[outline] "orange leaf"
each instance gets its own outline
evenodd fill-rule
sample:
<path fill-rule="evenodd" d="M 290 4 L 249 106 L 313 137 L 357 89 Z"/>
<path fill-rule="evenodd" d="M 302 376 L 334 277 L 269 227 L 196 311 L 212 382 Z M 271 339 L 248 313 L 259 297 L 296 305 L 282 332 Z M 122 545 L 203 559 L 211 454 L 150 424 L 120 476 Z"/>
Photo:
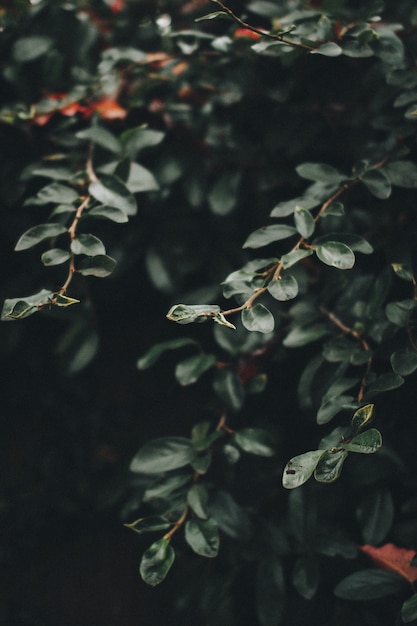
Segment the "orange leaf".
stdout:
<path fill-rule="evenodd" d="M 416 554 L 416 550 L 410 550 L 398 547 L 393 544 L 386 544 L 378 548 L 368 545 L 359 546 L 360 550 L 369 556 L 376 565 L 382 568 L 395 572 L 404 578 L 410 583 L 417 582 L 417 567 L 409 565 Z"/>
<path fill-rule="evenodd" d="M 255 40 L 259 40 L 261 37 L 261 35 L 247 28 L 237 28 L 235 32 L 234 33 L 234 37 L 237 38 L 243 37 L 248 38 L 254 39 Z"/>
<path fill-rule="evenodd" d="M 91 105 L 91 109 L 97 112 L 102 119 L 124 119 L 127 115 L 127 110 L 122 107 L 114 100 L 110 98 L 103 98 L 103 99 Z"/>
<path fill-rule="evenodd" d="M 113 0 L 109 6 L 110 10 L 115 14 L 116 14 L 122 11 L 125 5 L 125 0 Z"/>

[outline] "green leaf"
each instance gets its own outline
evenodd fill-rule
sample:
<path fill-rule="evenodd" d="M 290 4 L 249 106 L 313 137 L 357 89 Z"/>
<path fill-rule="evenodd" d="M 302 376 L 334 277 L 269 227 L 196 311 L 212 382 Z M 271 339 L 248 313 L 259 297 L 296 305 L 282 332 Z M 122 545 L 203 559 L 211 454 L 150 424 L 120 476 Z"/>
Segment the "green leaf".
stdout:
<path fill-rule="evenodd" d="M 311 51 L 311 54 L 318 54 L 330 57 L 334 57 L 338 56 L 342 54 L 342 48 L 337 44 L 333 42 L 327 42 L 322 44 L 317 48 Z"/>
<path fill-rule="evenodd" d="M 19 298 L 7 299 L 4 302 L 1 317 L 1 321 L 10 321 L 16 319 L 22 319 L 31 315 L 40 310 L 39 308 L 47 304 L 52 300 L 54 296 L 53 292 L 46 290 L 41 290 L 41 291 L 31 296 Z"/>
<path fill-rule="evenodd" d="M 159 358 L 164 352 L 181 348 L 187 346 L 191 346 L 199 348 L 199 344 L 193 339 L 182 337 L 183 338 L 178 338 L 159 343 L 155 345 L 143 356 L 137 361 L 137 367 L 141 370 L 151 367 Z"/>
<path fill-rule="evenodd" d="M 330 216 L 338 216 L 336 217 L 343 216 L 345 213 L 344 206 L 342 203 L 338 202 L 333 202 L 328 206 L 322 214 L 323 219 L 324 218 Z"/>
<path fill-rule="evenodd" d="M 244 309 L 241 315 L 242 323 L 245 328 L 250 331 L 255 331 L 263 333 L 270 333 L 274 330 L 275 324 L 274 318 L 272 314 L 264 305 L 257 303 L 253 307 Z"/>
<path fill-rule="evenodd" d="M 417 305 L 417 301 L 409 299 L 401 301 L 388 303 L 386 306 L 385 311 L 387 317 L 390 322 L 400 327 L 407 326 L 410 318 L 411 312 Z"/>
<path fill-rule="evenodd" d="M 243 542 L 249 540 L 251 529 L 251 525 L 249 516 L 245 509 L 239 505 L 230 493 L 220 490 L 216 494 L 210 505 L 210 510 L 212 515 L 216 520 L 221 530 L 228 536 Z"/>
<path fill-rule="evenodd" d="M 128 216 L 121 210 L 117 208 L 106 205 L 102 205 L 93 208 L 83 215 L 84 218 L 91 217 L 97 218 L 108 219 L 114 222 L 119 223 L 124 223 L 128 222 Z"/>
<path fill-rule="evenodd" d="M 236 326 L 227 320 L 225 316 L 220 312 L 214 315 L 213 320 L 216 323 L 222 326 L 229 328 L 233 330 L 236 330 Z"/>
<path fill-rule="evenodd" d="M 353 401 L 353 397 L 345 395 L 339 395 L 323 402 L 320 407 L 318 411 L 316 420 L 318 425 L 323 425 L 327 423 L 344 408 L 349 408 Z"/>
<path fill-rule="evenodd" d="M 131 216 L 136 214 L 137 210 L 136 200 L 125 184 L 119 179 L 112 175 L 103 175 L 99 182 L 92 182 L 89 187 L 89 193 L 97 200 L 103 204 L 120 209 L 127 216 Z"/>
<path fill-rule="evenodd" d="M 399 387 L 404 383 L 404 379 L 400 375 L 393 373 L 385 373 L 378 376 L 376 380 L 370 385 L 366 392 L 366 398 L 370 397 L 370 396 L 388 391 L 395 389 Z"/>
<path fill-rule="evenodd" d="M 213 317 L 219 313 L 220 313 L 220 307 L 216 305 L 188 305 L 178 304 L 171 307 L 166 316 L 170 320 L 182 324 L 187 324 L 196 321 L 203 321 L 209 317 Z"/>
<path fill-rule="evenodd" d="M 313 254 L 313 250 L 310 249 L 306 250 L 300 250 L 298 249 L 286 254 L 281 257 L 281 261 L 284 269 L 288 269 L 297 263 L 301 260 L 310 256 Z"/>
<path fill-rule="evenodd" d="M 58 204 L 70 204 L 76 201 L 79 197 L 77 192 L 72 188 L 60 183 L 55 182 L 48 185 L 39 190 L 35 197 L 32 197 L 25 201 L 24 205 L 29 205 L 42 206 L 49 203 Z"/>
<path fill-rule="evenodd" d="M 81 262 L 77 271 L 81 274 L 87 276 L 89 275 L 97 277 L 102 278 L 106 277 L 112 273 L 116 265 L 116 261 L 112 257 L 105 255 L 98 255 L 96 256 L 88 257 Z"/>
<path fill-rule="evenodd" d="M 190 357 L 177 364 L 175 371 L 176 378 L 179 383 L 184 386 L 195 383 L 203 373 L 214 366 L 216 362 L 216 357 L 213 355 L 207 355 L 203 354 Z"/>
<path fill-rule="evenodd" d="M 269 283 L 268 288 L 268 292 L 276 299 L 280 301 L 287 301 L 295 298 L 298 294 L 298 285 L 297 281 L 294 276 L 286 274 L 277 280 L 273 280 Z"/>
<path fill-rule="evenodd" d="M 187 495 L 187 501 L 189 505 L 197 517 L 201 519 L 207 519 L 209 516 L 208 505 L 208 494 L 207 490 L 203 485 L 199 484 L 194 484 L 190 489 Z"/>
<path fill-rule="evenodd" d="M 336 451 L 325 450 L 314 471 L 314 477 L 317 482 L 326 483 L 332 483 L 339 477 L 344 463 L 349 453 L 344 450 Z"/>
<path fill-rule="evenodd" d="M 222 11 L 217 11 L 205 15 L 195 19 L 196 20 L 193 21 L 198 22 L 206 20 L 212 20 L 220 17 L 223 19 L 231 19 L 229 15 L 226 12 Z"/>
<path fill-rule="evenodd" d="M 405 624 L 412 622 L 417 619 L 417 594 L 415 594 L 403 603 L 401 610 L 401 616 L 402 620 Z"/>
<path fill-rule="evenodd" d="M 35 35 L 31 36 L 23 37 L 16 40 L 13 46 L 12 53 L 14 61 L 18 63 L 24 63 L 33 61 L 44 55 L 45 53 L 49 51 L 53 44 L 52 39 L 48 37 L 39 35 Z"/>
<path fill-rule="evenodd" d="M 414 281 L 414 277 L 412 269 L 410 266 L 403 264 L 396 263 L 392 263 L 391 266 L 396 274 L 402 279 L 407 281 L 412 282 Z"/>
<path fill-rule="evenodd" d="M 332 166 L 322 163 L 312 163 L 308 162 L 300 165 L 295 169 L 300 177 L 313 181 L 324 182 L 322 183 L 338 184 L 348 178 Z"/>
<path fill-rule="evenodd" d="M 306 196 L 300 196 L 288 201 L 281 202 L 274 208 L 270 214 L 271 217 L 285 217 L 290 215 L 294 213 L 297 206 L 299 206 L 306 210 L 308 210 L 316 207 L 320 202 L 316 197 L 310 197 Z"/>
<path fill-rule="evenodd" d="M 173 564 L 175 557 L 175 552 L 168 540 L 162 538 L 152 544 L 145 552 L 142 557 L 140 565 L 140 574 L 144 582 L 152 586 L 155 586 L 161 583 L 165 578 Z"/>
<path fill-rule="evenodd" d="M 123 132 L 120 139 L 125 152 L 134 160 L 139 152 L 144 149 L 158 145 L 161 143 L 165 136 L 164 132 L 140 126 Z"/>
<path fill-rule="evenodd" d="M 286 594 L 286 584 L 283 566 L 280 559 L 274 554 L 267 554 L 259 562 L 256 574 L 256 606 L 258 619 L 261 626 L 276 626 L 282 623 L 282 616 L 285 608 Z"/>
<path fill-rule="evenodd" d="M 313 556 L 300 556 L 296 560 L 292 574 L 292 581 L 295 588 L 300 595 L 302 597 L 307 600 L 311 600 L 318 590 L 320 578 L 320 572 L 317 558 Z"/>
<path fill-rule="evenodd" d="M 238 192 L 242 177 L 241 172 L 223 174 L 214 184 L 208 195 L 208 202 L 212 212 L 216 215 L 225 216 L 232 212 L 237 203 L 238 197 Z"/>
<path fill-rule="evenodd" d="M 58 223 L 46 223 L 44 224 L 40 224 L 29 229 L 20 237 L 15 247 L 15 251 L 20 251 L 28 249 L 34 246 L 44 240 L 49 238 L 56 237 L 67 232 L 66 227 Z"/>
<path fill-rule="evenodd" d="M 359 235 L 352 233 L 332 233 L 320 236 L 312 241 L 313 245 L 319 245 L 325 243 L 332 242 L 336 241 L 344 244 L 350 248 L 354 252 L 359 252 L 365 254 L 370 254 L 373 252 L 373 248 L 366 239 Z"/>
<path fill-rule="evenodd" d="M 148 169 L 137 163 L 131 163 L 129 176 L 126 185 L 128 189 L 131 193 L 138 193 L 143 192 L 156 191 L 159 189 L 159 185 L 154 176 Z"/>
<path fill-rule="evenodd" d="M 205 520 L 195 518 L 187 521 L 185 525 L 185 540 L 195 553 L 201 556 L 212 558 L 217 556 L 220 542 L 217 522 L 211 517 Z"/>
<path fill-rule="evenodd" d="M 31 175 L 36 176 L 45 177 L 49 179 L 58 180 L 68 181 L 72 176 L 72 172 L 70 168 L 65 166 L 59 166 L 47 163 L 42 163 L 38 165 L 31 169 Z"/>
<path fill-rule="evenodd" d="M 372 454 L 378 451 L 382 446 L 382 437 L 380 432 L 376 428 L 372 428 L 357 435 L 349 442 L 341 444 L 341 448 L 348 451 L 366 454 Z"/>
<path fill-rule="evenodd" d="M 237 372 L 229 367 L 225 367 L 217 370 L 215 376 L 213 384 L 214 390 L 221 400 L 233 411 L 239 411 L 243 405 L 245 397 L 245 391 Z"/>
<path fill-rule="evenodd" d="M 383 172 L 379 170 L 370 170 L 364 174 L 361 178 L 362 181 L 368 189 L 373 195 L 379 199 L 387 199 L 391 194 L 391 186 L 390 182 Z"/>
<path fill-rule="evenodd" d="M 289 238 L 290 237 L 297 233 L 296 228 L 286 225 L 274 225 L 261 228 L 251 233 L 245 242 L 242 248 L 259 248 L 267 245 L 273 242 Z"/>
<path fill-rule="evenodd" d="M 122 150 L 121 144 L 114 134 L 102 126 L 94 125 L 93 126 L 78 132 L 75 135 L 77 138 L 90 141 L 113 153 L 120 154 Z"/>
<path fill-rule="evenodd" d="M 386 537 L 391 528 L 394 516 L 394 505 L 391 493 L 385 489 L 377 489 L 373 488 L 362 500 L 356 512 L 357 518 L 361 525 L 362 538 L 364 543 L 370 545 L 379 545 Z"/>
<path fill-rule="evenodd" d="M 146 443 L 139 451 L 132 460 L 130 466 L 130 470 L 136 473 L 151 474 L 160 473 L 183 467 L 189 464 L 193 458 L 195 453 L 191 440 L 183 437 L 162 437 Z"/>
<path fill-rule="evenodd" d="M 315 229 L 315 222 L 310 212 L 301 206 L 296 206 L 294 216 L 295 225 L 300 235 L 305 239 L 309 238 L 313 233 Z"/>
<path fill-rule="evenodd" d="M 377 56 L 384 62 L 396 66 L 400 65 L 404 59 L 404 47 L 402 42 L 399 38 L 390 28 L 386 27 L 378 26 L 377 32 L 379 37 L 374 38 L 372 42 L 372 47 L 376 56 Z"/>
<path fill-rule="evenodd" d="M 186 493 L 188 486 L 192 479 L 192 475 L 188 472 L 187 474 L 169 475 L 163 475 L 153 482 L 146 490 L 143 496 L 143 502 L 148 503 L 148 502 L 152 503 L 156 500 L 161 501 L 169 500 L 171 502 L 179 493 L 181 496 L 181 500 L 184 501 L 186 497 Z"/>
<path fill-rule="evenodd" d="M 66 250 L 56 248 L 48 250 L 41 255 L 41 259 L 42 263 L 46 266 L 52 266 L 62 264 L 70 258 L 70 253 Z"/>
<path fill-rule="evenodd" d="M 296 327 L 291 330 L 290 331 L 283 341 L 283 345 L 290 348 L 301 347 L 308 344 L 318 340 L 330 332 L 322 325 L 317 325 L 310 327 L 303 328 L 301 327 Z"/>
<path fill-rule="evenodd" d="M 370 600 L 379 599 L 394 594 L 403 589 L 405 585 L 405 581 L 397 574 L 379 569 L 368 569 L 358 571 L 348 576 L 338 583 L 333 593 L 339 598 L 347 600 Z"/>
<path fill-rule="evenodd" d="M 398 161 L 394 162 L 390 162 L 385 165 L 382 172 L 385 174 L 392 185 L 395 185 L 400 187 L 413 189 L 417 188 L 417 164 L 410 161 Z"/>
<path fill-rule="evenodd" d="M 316 450 L 307 452 L 292 458 L 287 464 L 284 469 L 282 481 L 283 487 L 289 489 L 293 489 L 302 485 L 311 477 L 318 463 L 325 453 L 325 450 Z"/>
<path fill-rule="evenodd" d="M 417 369 L 417 353 L 410 351 L 400 351 L 392 354 L 390 358 L 391 365 L 395 373 L 404 376 L 410 375 L 412 373 Z"/>
<path fill-rule="evenodd" d="M 234 438 L 236 443 L 245 452 L 259 456 L 269 457 L 275 455 L 275 442 L 273 437 L 268 431 L 258 428 L 246 428 L 235 431 Z"/>
<path fill-rule="evenodd" d="M 53 298 L 53 302 L 54 306 L 63 307 L 65 308 L 74 304 L 78 304 L 80 301 L 62 294 L 58 294 Z"/>
<path fill-rule="evenodd" d="M 327 265 L 343 270 L 351 269 L 354 265 L 355 261 L 355 256 L 351 249 L 346 245 L 340 242 L 330 241 L 329 242 L 318 245 L 315 251 L 318 258 Z"/>
<path fill-rule="evenodd" d="M 154 515 L 143 518 L 141 518 L 131 523 L 125 523 L 124 526 L 130 529 L 139 534 L 143 534 L 143 533 L 160 531 L 168 529 L 172 524 L 169 520 L 162 516 Z"/>
<path fill-rule="evenodd" d="M 71 243 L 71 250 L 75 255 L 83 254 L 91 257 L 99 255 L 105 255 L 106 252 L 105 247 L 101 240 L 95 236 L 91 234 L 79 234 Z"/>
<path fill-rule="evenodd" d="M 357 409 L 353 416 L 351 420 L 351 429 L 356 435 L 372 422 L 374 416 L 375 404 L 367 404 Z"/>

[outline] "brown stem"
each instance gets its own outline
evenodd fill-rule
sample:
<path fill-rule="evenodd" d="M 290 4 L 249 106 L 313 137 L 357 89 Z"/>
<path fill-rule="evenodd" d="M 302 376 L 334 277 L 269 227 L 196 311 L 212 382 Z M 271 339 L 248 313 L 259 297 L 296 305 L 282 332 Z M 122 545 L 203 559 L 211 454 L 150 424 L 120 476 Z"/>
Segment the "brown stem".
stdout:
<path fill-rule="evenodd" d="M 221 7 L 223 11 L 229 15 L 232 19 L 242 27 L 247 29 L 261 36 L 269 38 L 275 40 L 293 47 L 300 48 L 310 51 L 316 49 L 312 46 L 299 42 L 295 42 L 291 40 L 287 39 L 282 35 L 276 34 L 266 31 L 259 29 L 242 20 L 229 8 L 220 0 L 211 0 Z"/>
<path fill-rule="evenodd" d="M 329 311 L 323 306 L 320 307 L 321 312 L 329 318 L 343 333 L 351 336 L 356 339 L 364 351 L 370 351 L 371 349 L 365 338 L 358 332 L 347 326 L 333 313 Z M 372 366 L 372 354 L 367 361 L 366 370 L 362 378 L 360 388 L 357 397 L 357 401 L 361 402 L 365 393 L 366 383 L 368 377 Z"/>
<path fill-rule="evenodd" d="M 188 503 L 185 507 L 183 512 L 180 518 L 175 522 L 174 522 L 173 526 L 163 537 L 164 540 L 170 541 L 171 537 L 175 534 L 184 523 L 186 520 L 188 514 L 189 508 Z"/>

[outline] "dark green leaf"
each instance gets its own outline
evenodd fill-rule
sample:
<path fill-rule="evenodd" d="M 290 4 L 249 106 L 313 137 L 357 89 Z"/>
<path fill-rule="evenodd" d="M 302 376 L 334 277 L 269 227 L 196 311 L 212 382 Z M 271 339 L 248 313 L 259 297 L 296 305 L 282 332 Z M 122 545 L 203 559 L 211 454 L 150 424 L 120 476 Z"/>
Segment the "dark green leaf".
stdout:
<path fill-rule="evenodd" d="M 36 176 L 45 177 L 50 179 L 57 180 L 68 181 L 72 175 L 72 171 L 68 167 L 64 166 L 59 166 L 47 163 L 42 163 L 31 169 L 31 175 Z"/>
<path fill-rule="evenodd" d="M 31 296 L 19 298 L 7 299 L 4 302 L 1 317 L 1 321 L 10 321 L 16 319 L 22 319 L 31 315 L 39 310 L 39 307 L 47 305 L 52 299 L 54 295 L 50 290 L 42 290 L 39 292 Z"/>
<path fill-rule="evenodd" d="M 140 534 L 148 532 L 152 532 L 166 530 L 171 526 L 171 522 L 164 517 L 157 515 L 153 515 L 145 518 L 141 518 L 133 522 L 128 524 L 123 524 L 128 528 Z"/>
<path fill-rule="evenodd" d="M 281 623 L 285 605 L 286 594 L 285 583 L 284 570 L 280 560 L 274 555 L 268 555 L 261 560 L 258 566 L 256 580 L 256 598 L 257 616 L 261 626 L 276 626 Z"/>
<path fill-rule="evenodd" d="M 242 323 L 245 328 L 250 331 L 255 331 L 263 333 L 270 333 L 274 330 L 275 324 L 274 318 L 272 314 L 264 305 L 257 303 L 253 307 L 244 309 L 241 315 Z"/>
<path fill-rule="evenodd" d="M 334 167 L 323 163 L 306 163 L 299 165 L 296 169 L 297 173 L 302 177 L 308 180 L 334 184 L 338 184 L 347 178 Z"/>
<path fill-rule="evenodd" d="M 379 545 L 386 537 L 391 528 L 394 516 L 394 505 L 391 493 L 385 489 L 374 489 L 363 498 L 356 512 L 359 521 L 361 525 L 363 542 L 369 545 Z"/>
<path fill-rule="evenodd" d="M 386 316 L 390 322 L 398 326 L 407 326 L 412 311 L 417 305 L 416 300 L 410 300 L 412 299 L 388 303 L 385 309 Z"/>
<path fill-rule="evenodd" d="M 203 354 L 190 357 L 183 361 L 177 364 L 175 371 L 176 380 L 183 386 L 195 383 L 199 379 L 201 375 L 209 369 L 212 368 L 216 361 L 216 357 L 213 355 L 207 355 Z"/>
<path fill-rule="evenodd" d="M 199 519 L 195 518 L 187 521 L 185 525 L 185 540 L 195 553 L 205 557 L 212 558 L 218 555 L 219 543 L 218 523 L 211 517 L 207 519 Z"/>
<path fill-rule="evenodd" d="M 159 190 L 159 185 L 154 176 L 148 169 L 136 163 L 131 163 L 129 176 L 126 185 L 128 189 L 131 193 L 136 193 L 154 191 Z"/>
<path fill-rule="evenodd" d="M 152 586 L 155 586 L 161 583 L 165 578 L 175 559 L 175 552 L 168 540 L 162 538 L 151 545 L 144 553 L 140 565 L 140 574 L 144 582 Z"/>
<path fill-rule="evenodd" d="M 353 401 L 353 397 L 345 395 L 339 395 L 323 402 L 318 411 L 316 420 L 319 425 L 323 425 L 327 423 L 344 408 L 349 408 Z"/>
<path fill-rule="evenodd" d="M 339 202 L 333 202 L 328 206 L 322 214 L 322 217 L 335 216 L 339 217 L 345 214 L 345 212 L 343 204 Z"/>
<path fill-rule="evenodd" d="M 88 257 L 81 262 L 77 271 L 83 275 L 87 276 L 89 275 L 97 277 L 102 278 L 106 277 L 112 273 L 116 265 L 116 261 L 112 257 L 105 255 L 98 255 L 96 256 Z"/>
<path fill-rule="evenodd" d="M 289 489 L 293 489 L 302 485 L 310 478 L 321 458 L 322 458 L 326 451 L 322 450 L 316 450 L 307 452 L 292 458 L 285 467 L 283 474 L 282 483 L 285 488 Z"/>
<path fill-rule="evenodd" d="M 155 345 L 142 357 L 137 362 L 138 369 L 146 369 L 152 366 L 164 352 L 181 348 L 187 346 L 199 347 L 199 344 L 194 340 L 189 338 L 183 337 L 159 343 Z"/>
<path fill-rule="evenodd" d="M 40 224 L 29 229 L 20 237 L 15 247 L 15 251 L 22 251 L 30 248 L 42 241 L 49 238 L 56 237 L 67 232 L 66 227 L 58 223 L 47 223 L 43 224 Z"/>
<path fill-rule="evenodd" d="M 287 269 L 291 267 L 301 260 L 313 254 L 313 250 L 310 249 L 306 250 L 295 250 L 282 256 L 281 259 L 284 269 Z"/>
<path fill-rule="evenodd" d="M 192 479 L 192 475 L 189 473 L 186 474 L 170 475 L 163 475 L 155 480 L 145 491 L 143 498 L 143 502 L 153 502 L 156 500 L 168 500 L 171 502 L 178 494 L 182 494 L 182 499 L 185 503 L 187 489 Z"/>
<path fill-rule="evenodd" d="M 53 42 L 49 37 L 38 35 L 29 36 L 20 38 L 15 41 L 12 52 L 14 60 L 19 63 L 24 63 L 33 61 L 44 55 L 45 53 L 49 51 L 53 44 Z"/>
<path fill-rule="evenodd" d="M 365 254 L 370 254 L 373 252 L 373 248 L 365 238 L 359 235 L 352 233 L 336 233 L 332 232 L 332 233 L 320 236 L 312 241 L 313 245 L 317 245 L 330 242 L 337 242 L 342 243 L 349 247 L 354 252 L 359 252 Z"/>
<path fill-rule="evenodd" d="M 212 317 L 220 312 L 220 307 L 216 305 L 188 305 L 178 304 L 171 307 L 166 316 L 170 320 L 182 324 L 187 324 L 195 321 L 200 318 L 198 321 L 204 321 L 205 318 Z"/>
<path fill-rule="evenodd" d="M 203 485 L 199 484 L 194 484 L 190 489 L 187 495 L 187 501 L 189 505 L 195 514 L 201 519 L 207 519 L 209 515 L 207 504 L 208 502 L 208 494 L 207 490 Z"/>
<path fill-rule="evenodd" d="M 229 367 L 225 367 L 217 370 L 214 380 L 213 386 L 216 393 L 220 398 L 232 411 L 239 411 L 243 405 L 245 397 L 245 391 L 237 372 Z"/>
<path fill-rule="evenodd" d="M 88 256 L 92 256 L 105 255 L 106 251 L 104 245 L 100 239 L 95 236 L 91 234 L 86 234 L 80 233 L 71 243 L 71 250 L 75 255 L 83 254 Z"/>
<path fill-rule="evenodd" d="M 245 452 L 260 456 L 269 457 L 275 455 L 275 442 L 273 437 L 268 431 L 258 428 L 245 428 L 236 431 L 234 437 L 235 442 Z"/>
<path fill-rule="evenodd" d="M 384 166 L 383 171 L 392 185 L 395 185 L 401 187 L 414 189 L 417 188 L 417 164 L 411 161 L 398 161 L 396 162 L 390 162 Z M 417 101 L 417 95 L 416 97 L 416 103 Z"/>
<path fill-rule="evenodd" d="M 391 186 L 390 182 L 386 176 L 379 170 L 370 170 L 362 176 L 361 180 L 372 194 L 379 199 L 387 199 L 391 194 Z"/>
<path fill-rule="evenodd" d="M 114 134 L 102 126 L 94 125 L 86 129 L 78 132 L 74 135 L 78 138 L 90 141 L 113 153 L 119 154 L 121 152 L 122 148 L 121 144 Z"/>
<path fill-rule="evenodd" d="M 357 409 L 353 416 L 351 420 L 351 425 L 352 431 L 357 435 L 364 427 L 369 425 L 372 421 L 374 417 L 375 404 L 367 404 Z"/>
<path fill-rule="evenodd" d="M 79 300 L 72 298 L 62 294 L 56 294 L 54 297 L 52 303 L 53 301 L 54 306 L 63 307 L 67 307 L 80 302 Z"/>
<path fill-rule="evenodd" d="M 249 540 L 251 529 L 250 519 L 245 509 L 237 503 L 230 493 L 223 491 L 218 491 L 210 504 L 210 510 L 212 515 L 216 520 L 220 528 L 225 534 L 234 539 L 238 539 L 243 542 Z"/>
<path fill-rule="evenodd" d="M 400 375 L 392 373 L 385 373 L 378 376 L 376 380 L 370 385 L 366 392 L 366 397 L 370 396 L 395 389 L 399 387 L 404 383 L 404 379 Z"/>
<path fill-rule="evenodd" d="M 268 286 L 268 292 L 276 299 L 280 301 L 285 301 L 290 300 L 294 298 L 298 295 L 298 285 L 297 281 L 294 276 L 286 274 L 279 279 L 271 281 Z"/>
<path fill-rule="evenodd" d="M 401 610 L 401 616 L 402 620 L 405 624 L 412 622 L 417 619 L 417 594 L 414 594 L 413 596 L 403 603 Z"/>
<path fill-rule="evenodd" d="M 239 172 L 225 174 L 218 179 L 217 179 L 208 195 L 208 202 L 212 212 L 217 215 L 228 215 L 235 208 L 238 198 L 238 191 L 241 180 L 241 173 Z"/>
<path fill-rule="evenodd" d="M 296 206 L 294 214 L 294 219 L 297 230 L 303 238 L 307 239 L 312 235 L 315 229 L 315 223 L 314 219 L 309 211 L 300 206 Z"/>
<path fill-rule="evenodd" d="M 70 258 L 70 253 L 66 250 L 56 248 L 47 251 L 41 255 L 41 259 L 42 263 L 46 266 L 52 266 L 62 264 Z"/>
<path fill-rule="evenodd" d="M 121 180 L 114 176 L 110 175 L 103 175 L 99 182 L 92 182 L 89 187 L 89 193 L 97 200 L 103 204 L 120 209 L 122 211 L 128 216 L 135 215 L 137 211 L 136 201 L 130 190 Z"/>
<path fill-rule="evenodd" d="M 243 248 L 259 248 L 267 245 L 273 242 L 289 238 L 290 237 L 297 233 L 296 227 L 283 225 L 274 225 L 261 228 L 255 231 L 248 237 L 243 246 Z"/>
<path fill-rule="evenodd" d="M 198 22 L 208 20 L 212 20 L 220 17 L 223 19 L 231 19 L 229 15 L 226 12 L 222 11 L 216 11 L 195 19 L 195 22 Z"/>
<path fill-rule="evenodd" d="M 392 572 L 386 571 L 379 569 L 368 569 L 358 571 L 348 576 L 338 583 L 333 593 L 338 597 L 347 600 L 370 600 L 382 598 L 396 593 L 404 588 L 405 582 L 400 576 Z"/>
<path fill-rule="evenodd" d="M 340 242 L 330 241 L 329 242 L 318 245 L 315 251 L 318 258 L 327 265 L 343 270 L 351 269 L 354 265 L 355 261 L 355 256 L 351 249 L 346 245 Z"/>
<path fill-rule="evenodd" d="M 391 265 L 395 273 L 402 279 L 407 281 L 412 282 L 414 281 L 414 277 L 413 273 L 412 268 L 407 265 L 403 264 L 396 263 L 392 263 Z"/>
<path fill-rule="evenodd" d="M 399 351 L 401 352 L 396 352 L 391 355 L 390 360 L 394 372 L 402 376 L 407 376 L 414 372 L 417 368 L 417 353 L 410 351 Z"/>
<path fill-rule="evenodd" d="M 342 48 L 337 44 L 333 42 L 327 42 L 322 44 L 317 48 L 312 51 L 311 50 L 311 54 L 318 54 L 330 57 L 334 57 L 339 56 L 342 52 Z"/>
<path fill-rule="evenodd" d="M 270 215 L 272 217 L 285 217 L 290 215 L 294 213 L 297 206 L 301 207 L 306 210 L 314 208 L 319 204 L 319 200 L 313 197 L 301 196 L 288 201 L 281 202 L 273 209 Z"/>
<path fill-rule="evenodd" d="M 309 600 L 313 598 L 317 591 L 319 586 L 320 576 L 319 565 L 316 557 L 310 556 L 301 556 L 296 560 L 292 574 L 292 581 L 295 588 L 303 599 Z"/>
<path fill-rule="evenodd" d="M 383 62 L 396 66 L 400 65 L 403 61 L 404 57 L 404 49 L 402 41 L 400 39 L 390 28 L 378 26 L 377 32 L 379 37 L 374 38 L 372 42 L 372 47 L 375 53 Z"/>
<path fill-rule="evenodd" d="M 97 218 L 108 219 L 117 223 L 124 223 L 128 222 L 128 217 L 125 212 L 120 209 L 106 205 L 102 205 L 93 208 L 86 213 L 83 217 L 93 217 Z"/>
<path fill-rule="evenodd" d="M 165 136 L 164 132 L 139 126 L 139 127 L 127 130 L 121 136 L 121 142 L 126 153 L 134 160 L 136 157 L 138 152 L 146 148 L 155 146 L 161 143 Z"/>
<path fill-rule="evenodd" d="M 380 432 L 376 429 L 372 428 L 361 433 L 356 436 L 349 442 L 341 445 L 343 449 L 348 451 L 366 454 L 373 454 L 382 447 L 382 437 Z"/>
<path fill-rule="evenodd" d="M 320 459 L 314 471 L 314 477 L 318 482 L 325 483 L 332 483 L 339 477 L 345 461 L 348 455 L 348 454 L 345 450 L 335 451 L 326 450 Z"/>
<path fill-rule="evenodd" d="M 60 204 L 70 204 L 76 201 L 79 197 L 77 192 L 72 188 L 60 183 L 55 182 L 48 185 L 39 190 L 35 197 L 30 198 L 25 201 L 25 205 L 32 205 L 41 206 L 49 203 Z"/>
<path fill-rule="evenodd" d="M 183 437 L 164 437 L 150 441 L 145 444 L 134 457 L 130 465 L 130 470 L 137 473 L 150 474 L 160 473 L 183 467 L 189 464 L 193 458 L 195 453 L 191 440 Z"/>
<path fill-rule="evenodd" d="M 283 345 L 291 348 L 304 346 L 317 340 L 328 334 L 329 331 L 322 325 L 314 325 L 316 326 L 304 328 L 298 327 L 292 329 L 288 334 L 283 341 Z"/>

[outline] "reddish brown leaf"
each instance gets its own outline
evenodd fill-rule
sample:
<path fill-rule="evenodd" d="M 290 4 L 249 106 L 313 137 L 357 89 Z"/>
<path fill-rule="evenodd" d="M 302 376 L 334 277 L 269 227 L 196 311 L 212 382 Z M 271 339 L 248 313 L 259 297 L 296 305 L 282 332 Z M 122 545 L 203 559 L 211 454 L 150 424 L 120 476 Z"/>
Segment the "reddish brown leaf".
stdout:
<path fill-rule="evenodd" d="M 247 28 L 237 28 L 235 32 L 234 31 L 234 36 L 235 38 L 239 38 L 243 37 L 258 40 L 261 38 L 261 35 Z"/>
<path fill-rule="evenodd" d="M 122 107 L 118 102 L 111 98 L 103 98 L 103 99 L 91 105 L 91 110 L 97 112 L 102 119 L 124 119 L 127 115 L 127 110 Z"/>
<path fill-rule="evenodd" d="M 359 546 L 360 550 L 369 556 L 376 565 L 382 568 L 395 572 L 407 580 L 408 582 L 413 583 L 417 581 L 417 567 L 409 565 L 416 554 L 416 551 L 398 547 L 390 543 L 377 548 L 370 545 Z"/>

